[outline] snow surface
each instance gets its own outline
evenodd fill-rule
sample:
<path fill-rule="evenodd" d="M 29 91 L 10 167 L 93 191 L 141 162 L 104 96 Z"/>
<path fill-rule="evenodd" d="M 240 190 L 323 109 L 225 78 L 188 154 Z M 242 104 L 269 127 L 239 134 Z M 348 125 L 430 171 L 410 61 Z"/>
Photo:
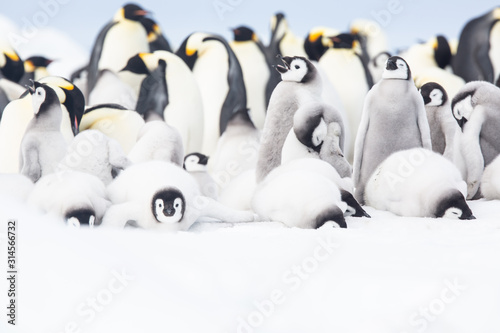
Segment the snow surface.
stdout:
<path fill-rule="evenodd" d="M 325 226 L 317 230 L 287 228 L 272 222 L 234 224 L 216 223 L 200 223 L 190 232 L 160 233 L 135 229 L 70 229 L 19 204 L 1 199 L 0 270 L 6 273 L 6 221 L 15 218 L 18 222 L 18 269 L 17 326 L 13 330 L 2 313 L 0 332 L 283 332 L 385 332 L 500 332 L 500 232 L 500 201 L 474 201 L 469 204 L 478 219 L 471 221 L 437 219 L 403 218 L 369 208 L 372 219 L 347 218 L 348 230 Z M 5 313 L 7 280 L 0 278 L 1 303 Z"/>

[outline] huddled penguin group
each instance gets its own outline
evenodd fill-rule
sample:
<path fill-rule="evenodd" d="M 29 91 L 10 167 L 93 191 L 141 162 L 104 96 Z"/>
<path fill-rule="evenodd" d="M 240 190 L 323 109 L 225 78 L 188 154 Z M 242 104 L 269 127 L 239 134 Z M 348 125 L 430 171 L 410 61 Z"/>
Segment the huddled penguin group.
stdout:
<path fill-rule="evenodd" d="M 7 43 L 0 41 L 0 194 L 10 193 L 13 200 L 21 201 L 71 226 L 134 228 L 175 231 L 189 230 L 196 222 L 221 221 L 232 223 L 275 221 L 289 227 L 316 228 L 327 226 L 348 227 L 352 218 L 367 218 L 379 209 L 409 217 L 475 219 L 468 200 L 500 200 L 500 6 L 466 23 L 456 43 L 439 34 L 396 54 L 390 52 L 387 37 L 376 21 L 354 19 L 347 30 L 314 26 L 303 39 L 294 34 L 283 12 L 271 17 L 269 44 L 265 44 L 252 28 L 242 25 L 231 28 L 233 40 L 227 41 L 221 34 L 191 31 L 176 50 L 168 40 L 168 33 L 138 4 L 128 3 L 118 10 L 96 36 L 87 64 L 67 78 L 49 75 L 51 60 L 38 54 L 24 59 Z"/>

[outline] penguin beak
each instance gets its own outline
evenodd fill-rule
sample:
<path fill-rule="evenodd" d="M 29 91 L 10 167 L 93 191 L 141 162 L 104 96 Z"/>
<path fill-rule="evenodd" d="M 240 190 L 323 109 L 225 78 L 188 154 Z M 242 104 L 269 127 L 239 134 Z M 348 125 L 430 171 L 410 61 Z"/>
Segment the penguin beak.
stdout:
<path fill-rule="evenodd" d="M 26 86 L 28 89 L 30 94 L 33 95 L 35 92 L 35 85 L 33 80 L 31 79 L 28 80 L 31 82 L 31 85 L 26 85 Z"/>
<path fill-rule="evenodd" d="M 462 216 L 458 219 L 462 220 L 473 220 L 477 218 L 473 215 L 471 215 L 467 217 Z"/>
<path fill-rule="evenodd" d="M 134 12 L 134 15 L 139 16 L 145 16 L 149 14 L 151 12 L 144 10 L 140 9 L 142 10 L 138 10 Z"/>
<path fill-rule="evenodd" d="M 386 69 L 389 70 L 396 70 L 398 68 L 395 60 L 391 59 L 388 59 L 387 62 Z"/>
<path fill-rule="evenodd" d="M 287 73 L 290 68 L 290 66 L 284 58 L 279 54 L 276 57 L 280 59 L 283 65 L 283 66 L 278 64 L 276 67 L 277 71 L 281 73 L 282 74 Z"/>
<path fill-rule="evenodd" d="M 458 124 L 460 127 L 463 133 L 463 131 L 464 126 L 467 122 L 467 119 L 464 117 L 462 117 L 459 121 L 458 119 Z"/>
<path fill-rule="evenodd" d="M 207 165 L 208 161 L 208 156 L 206 156 L 202 157 L 199 161 L 199 164 L 203 165 Z"/>

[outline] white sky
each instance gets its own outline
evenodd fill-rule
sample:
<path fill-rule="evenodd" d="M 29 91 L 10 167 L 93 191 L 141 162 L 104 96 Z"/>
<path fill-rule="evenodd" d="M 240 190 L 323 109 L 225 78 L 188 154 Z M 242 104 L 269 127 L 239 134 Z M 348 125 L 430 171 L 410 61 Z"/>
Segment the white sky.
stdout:
<path fill-rule="evenodd" d="M 188 34 L 198 30 L 218 33 L 230 39 L 229 28 L 245 24 L 255 29 L 263 41 L 267 41 L 269 37 L 269 18 L 278 11 L 283 11 L 286 15 L 293 31 L 299 36 L 305 36 L 308 30 L 316 26 L 328 26 L 345 31 L 350 21 L 356 18 L 366 18 L 378 20 L 384 27 L 392 50 L 409 46 L 419 40 L 425 40 L 437 34 L 443 34 L 449 38 L 458 38 L 460 30 L 469 19 L 482 14 L 499 5 L 495 1 L 489 0 L 463 2 L 426 0 L 326 1 L 315 0 L 299 1 L 267 0 L 214 0 L 162 1 L 144 0 L 137 3 L 150 10 L 173 46 L 177 47 Z M 94 39 L 98 32 L 125 2 L 116 0 L 97 1 L 57 0 L 26 1 L 10 1 L 8 7 L 5 3 L 0 13 L 9 18 L 21 28 L 27 27 L 28 22 L 37 23 L 64 30 L 85 48 L 90 49 Z M 216 5 L 226 10 L 217 12 Z"/>

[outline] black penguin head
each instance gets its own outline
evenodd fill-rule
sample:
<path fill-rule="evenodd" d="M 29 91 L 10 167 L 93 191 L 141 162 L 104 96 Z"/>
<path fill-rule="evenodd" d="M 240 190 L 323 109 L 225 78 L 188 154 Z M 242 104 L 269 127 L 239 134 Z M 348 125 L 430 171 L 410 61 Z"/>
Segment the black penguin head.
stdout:
<path fill-rule="evenodd" d="M 440 217 L 451 218 L 465 220 L 471 220 L 475 218 L 464 197 L 459 191 L 454 191 L 446 193 L 438 203 L 435 213 L 435 216 L 439 218 Z"/>
<path fill-rule="evenodd" d="M 34 72 L 37 68 L 44 68 L 51 64 L 53 60 L 46 58 L 42 56 L 33 56 L 31 57 L 30 57 L 24 61 L 24 66 L 25 72 L 30 73 Z"/>
<path fill-rule="evenodd" d="M 55 104 L 60 104 L 58 97 L 56 93 L 52 88 L 45 84 L 38 82 L 33 82 L 33 86 L 28 87 L 30 93 L 32 97 L 32 104 L 35 117 L 38 117 L 42 115 L 51 107 Z"/>
<path fill-rule="evenodd" d="M 156 220 L 160 223 L 174 224 L 180 222 L 184 215 L 186 203 L 183 195 L 181 191 L 176 188 L 166 188 L 159 191 L 153 196 L 151 204 L 152 213 Z"/>
<path fill-rule="evenodd" d="M 323 29 L 319 29 L 321 30 L 317 30 L 309 32 L 304 41 L 304 49 L 307 55 L 310 60 L 318 61 L 324 54 L 328 50 L 328 46 L 323 44 L 323 39 L 324 33 Z"/>
<path fill-rule="evenodd" d="M 232 30 L 234 39 L 234 41 L 238 42 L 253 41 L 257 42 L 259 40 L 258 39 L 255 33 L 251 28 L 244 26 L 240 26 Z"/>
<path fill-rule="evenodd" d="M 442 106 L 447 102 L 448 98 L 447 94 L 444 88 L 439 84 L 435 82 L 428 82 L 421 87 L 420 92 L 423 98 L 425 106 Z"/>
<path fill-rule="evenodd" d="M 438 66 L 443 69 L 451 63 L 452 55 L 451 49 L 447 40 L 444 36 L 440 35 L 438 35 L 435 42 L 433 46 L 434 52 L 434 58 Z"/>
<path fill-rule="evenodd" d="M 337 224 L 340 228 L 347 228 L 347 226 L 343 213 L 340 209 L 340 208 L 336 206 L 333 206 L 318 214 L 316 218 L 315 224 L 315 228 L 318 228 L 322 226 L 326 223 L 329 222 L 333 222 Z"/>
<path fill-rule="evenodd" d="M 327 126 L 321 113 L 308 118 L 305 123 L 300 126 L 294 126 L 294 131 L 297 138 L 301 143 L 319 153 L 327 133 Z"/>
<path fill-rule="evenodd" d="M 150 73 L 143 58 L 145 54 L 143 53 L 139 53 L 129 59 L 126 65 L 121 71 L 129 71 L 136 74 L 142 74 L 149 75 Z"/>
<path fill-rule="evenodd" d="M 208 156 L 205 155 L 200 153 L 192 153 L 185 156 L 184 161 L 183 167 L 186 171 L 191 172 L 202 171 L 206 171 L 208 160 Z"/>
<path fill-rule="evenodd" d="M 471 115 L 474 109 L 475 105 L 474 96 L 475 90 L 465 90 L 467 91 L 462 91 L 456 94 L 452 101 L 451 106 L 453 115 L 461 129 L 463 132 L 464 127 Z"/>
<path fill-rule="evenodd" d="M 96 221 L 96 214 L 93 209 L 87 208 L 78 209 L 72 210 L 66 213 L 65 218 L 66 223 L 70 226 L 78 228 L 82 226 L 86 226 L 91 228 L 98 224 L 98 221 Z"/>
<path fill-rule="evenodd" d="M 145 10 L 136 4 L 131 3 L 125 4 L 122 9 L 123 11 L 123 18 L 135 21 L 140 21 L 140 19 L 148 14 L 148 11 Z"/>
<path fill-rule="evenodd" d="M 411 80 L 411 72 L 409 67 L 406 61 L 402 58 L 398 56 L 393 56 L 388 59 L 387 58 L 386 67 L 382 75 L 382 79 L 392 79 Z"/>
<path fill-rule="evenodd" d="M 23 76 L 25 72 L 24 67 L 24 63 L 16 52 L 12 50 L 13 51 L 4 51 L 0 56 L 3 56 L 5 60 L 3 65 L 0 69 L 1 74 L 7 79 L 16 83 L 20 81 Z"/>
<path fill-rule="evenodd" d="M 351 49 L 355 47 L 355 41 L 357 41 L 357 35 L 356 35 L 349 33 L 343 33 L 329 38 L 333 43 L 332 47 L 334 48 L 343 49 Z"/>
<path fill-rule="evenodd" d="M 314 65 L 310 61 L 303 57 L 297 56 L 292 57 L 288 56 L 284 57 L 278 55 L 283 65 L 278 64 L 276 68 L 281 75 L 282 80 L 286 81 L 302 83 L 306 83 L 311 81 L 317 76 L 317 71 Z"/>
<path fill-rule="evenodd" d="M 187 65 L 192 71 L 193 69 L 198 57 L 198 50 L 192 47 L 188 47 L 188 42 L 189 44 L 190 38 L 195 34 L 191 34 L 184 40 L 179 48 L 176 52 L 176 55 L 180 57 Z"/>

